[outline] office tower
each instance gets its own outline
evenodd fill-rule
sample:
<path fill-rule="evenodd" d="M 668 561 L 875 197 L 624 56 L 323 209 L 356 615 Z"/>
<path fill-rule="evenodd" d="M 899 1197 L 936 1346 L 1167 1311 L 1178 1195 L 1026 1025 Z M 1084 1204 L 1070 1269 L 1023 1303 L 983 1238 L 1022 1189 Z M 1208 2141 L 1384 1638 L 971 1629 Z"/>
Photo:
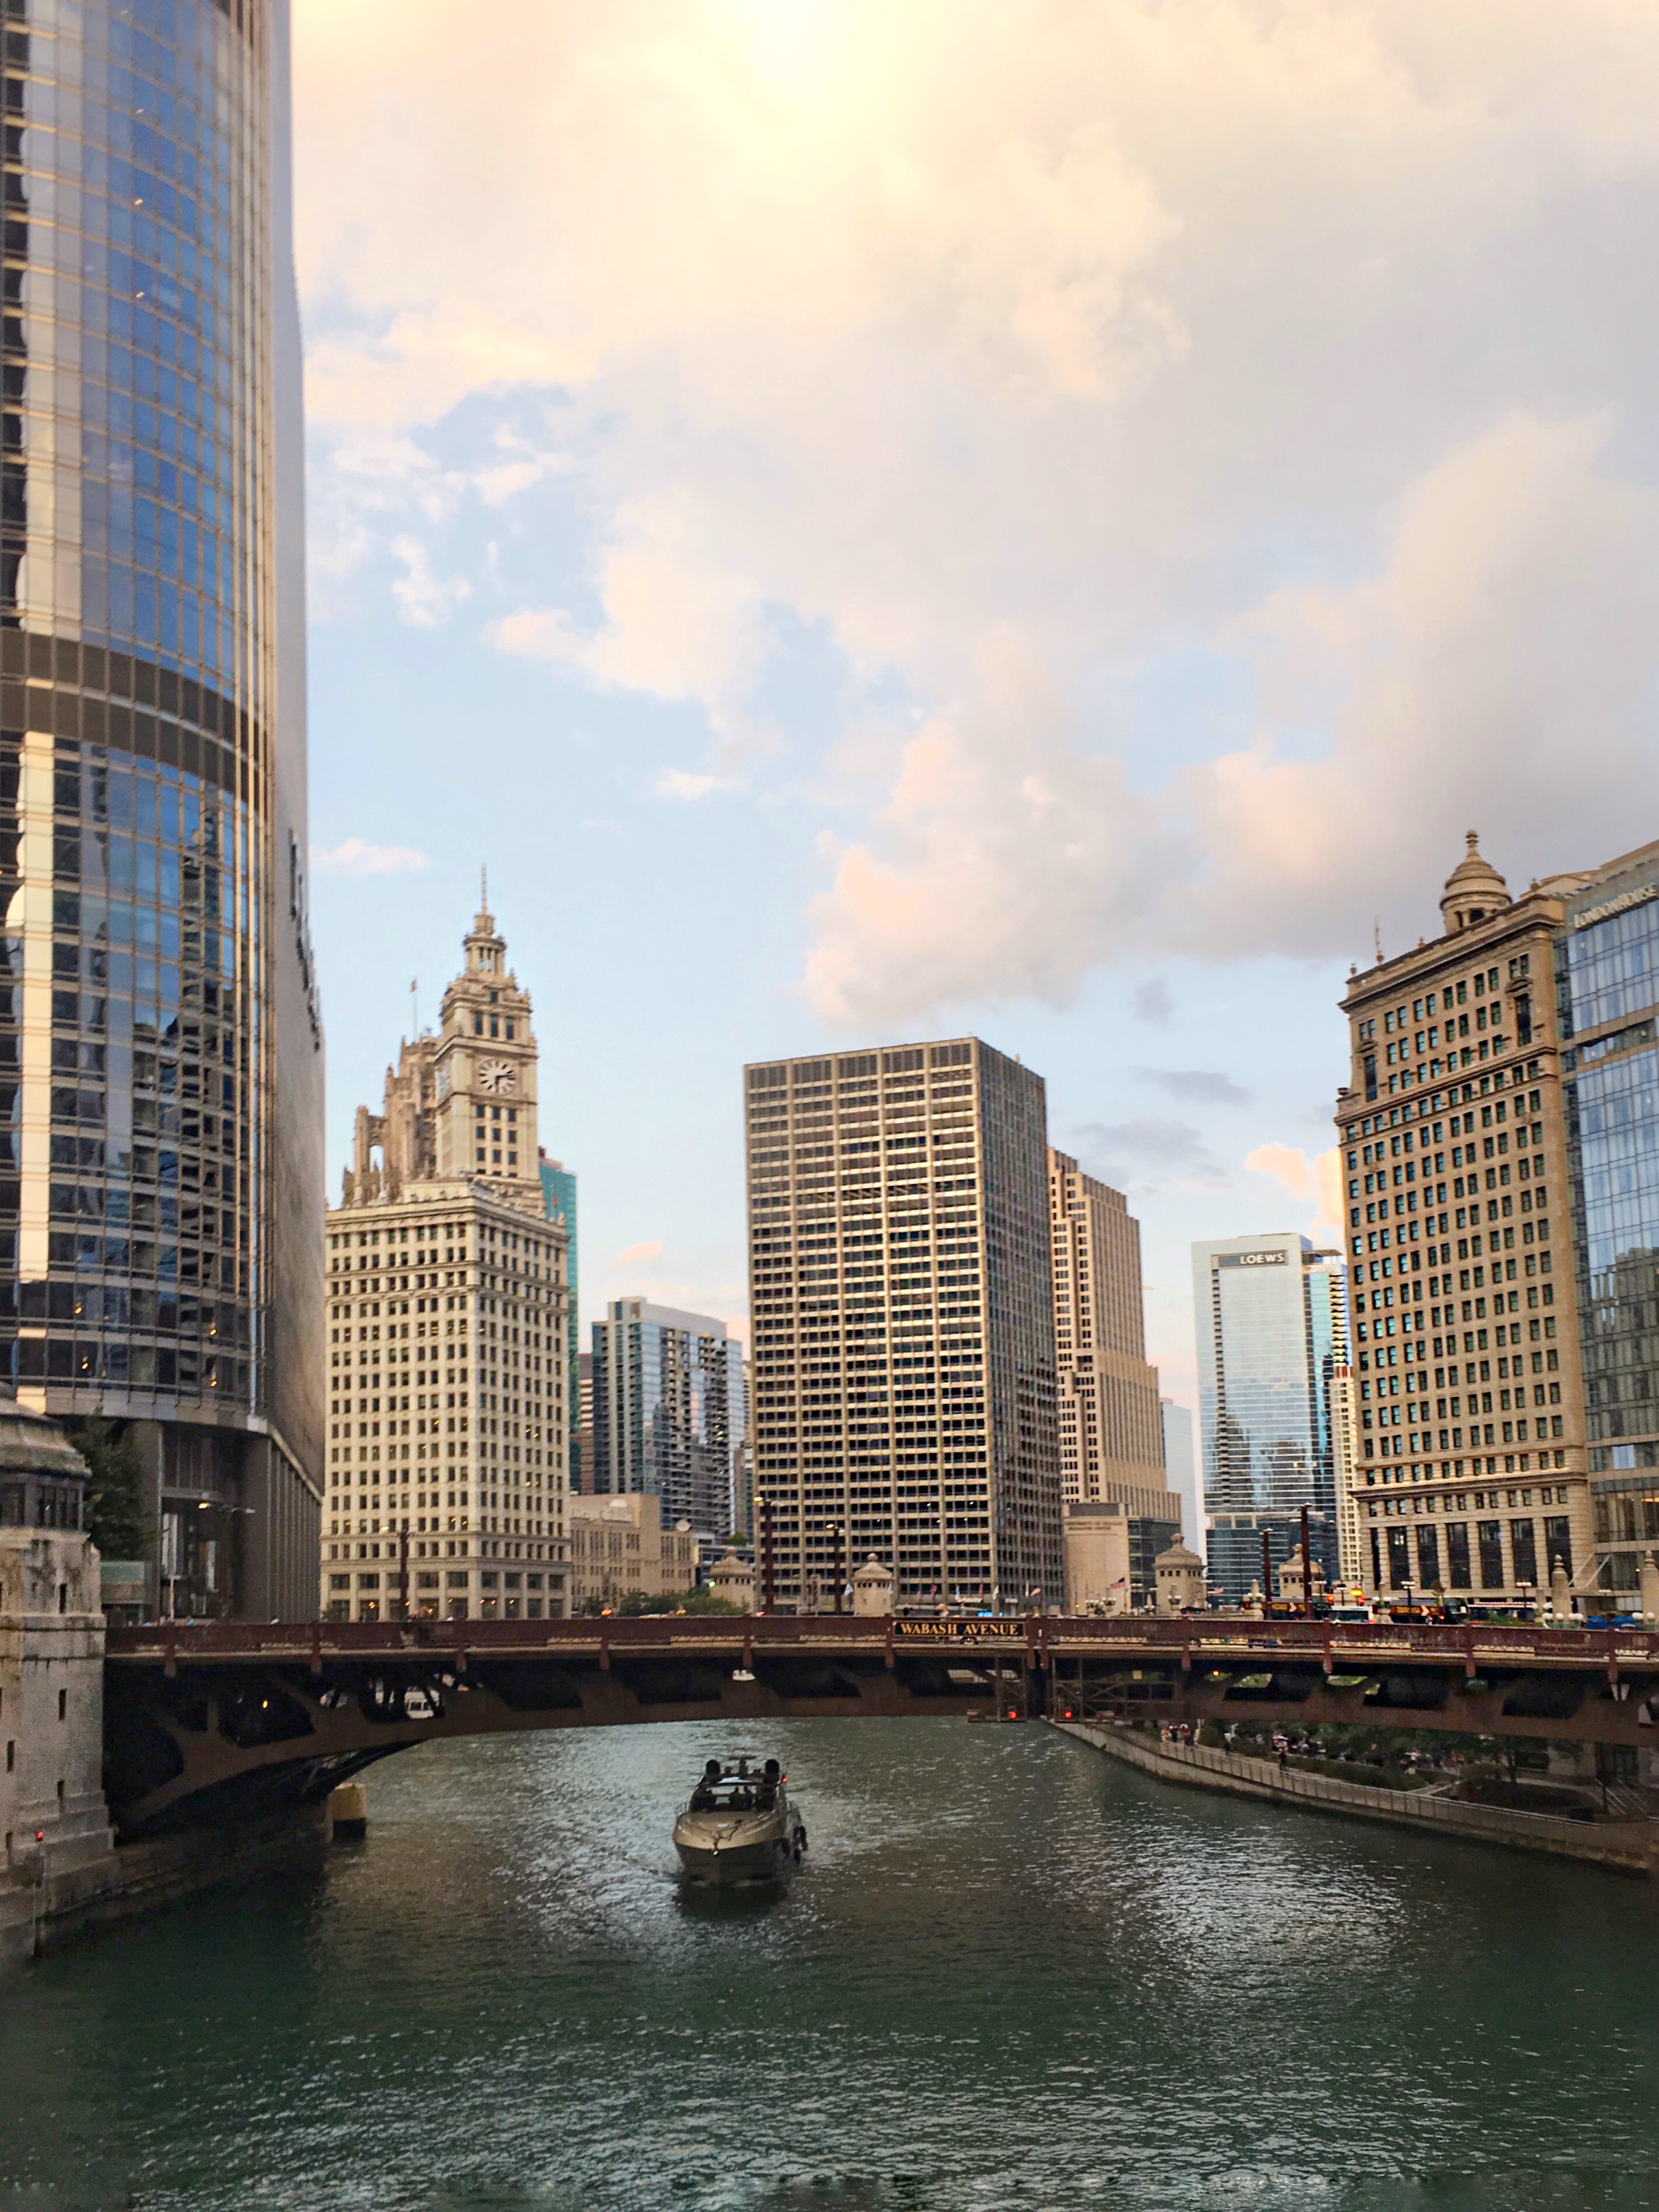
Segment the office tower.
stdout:
<path fill-rule="evenodd" d="M 10 1133 L 0 1175 L 3 1370 L 27 1403 L 71 1420 L 99 1413 L 130 1427 L 146 1463 L 155 1536 L 146 1602 L 167 1611 L 269 1616 L 308 1610 L 314 1588 L 321 1463 L 322 1036 L 307 931 L 303 575 L 298 324 L 290 271 L 286 7 L 232 11 L 197 0 L 143 12 L 89 0 L 81 8 L 8 10 L 4 374 L 0 447 L 0 888 L 9 916 L 0 1003 L 0 1105 Z"/>
<path fill-rule="evenodd" d="M 1569 1138 L 1555 1002 L 1554 946 L 1583 875 L 1549 878 L 1515 901 L 1469 833 L 1468 852 L 1444 885 L 1438 937 L 1352 976 L 1342 1003 L 1351 1027 L 1352 1073 L 1336 1103 L 1352 1290 L 1352 1358 L 1359 1405 L 1355 1486 L 1369 1579 L 1387 1589 L 1409 1585 L 1518 1600 L 1535 1596 L 1559 1557 L 1572 1575 L 1593 1572 L 1578 1318 L 1571 1279 Z"/>
<path fill-rule="evenodd" d="M 1076 1160 L 1049 1147 L 1048 1156 L 1055 1322 L 1058 1418 L 1063 1494 L 1068 1498 L 1112 1498 L 1119 1483 L 1161 1492 L 1166 1490 L 1158 1372 L 1146 1359 L 1139 1228 L 1121 1194 L 1079 1169 Z"/>
<path fill-rule="evenodd" d="M 1193 1265 L 1209 1580 L 1234 1605 L 1262 1577 L 1265 1535 L 1271 1577 L 1300 1540 L 1300 1509 L 1308 1506 L 1310 1548 L 1329 1580 L 1338 1571 L 1330 1385 L 1346 1352 L 1345 1279 L 1340 1261 L 1296 1234 L 1273 1234 L 1194 1244 Z"/>
<path fill-rule="evenodd" d="M 719 1319 L 658 1306 L 637 1297 L 611 1301 L 605 1319 L 592 1325 L 592 1493 L 653 1496 L 665 1529 L 687 1520 L 700 1541 L 711 1546 L 722 1540 L 732 1525 L 734 1442 L 745 1428 L 742 1352 Z"/>
<path fill-rule="evenodd" d="M 728 1532 L 743 1543 L 752 1545 L 754 1535 L 755 1452 L 752 1410 L 754 1400 L 753 1363 L 745 1358 L 742 1369 L 745 1421 L 744 1432 L 734 1452 L 732 1528 Z"/>
<path fill-rule="evenodd" d="M 838 1546 L 848 1562 L 873 1553 L 894 1572 L 896 1602 L 1022 1607 L 1060 1602 L 1063 1576 L 1044 1086 L 1040 1077 L 973 1038 L 751 1066 L 745 1071 L 757 1522 L 769 1524 L 776 1602 L 802 1608 L 830 1592 Z"/>
<path fill-rule="evenodd" d="M 1182 1507 L 1182 1537 L 1202 1559 L 1205 1540 L 1205 1513 L 1197 1474 L 1191 1411 L 1169 1398 L 1160 1398 L 1159 1408 L 1166 1486 L 1181 1498 Z"/>
<path fill-rule="evenodd" d="M 383 1113 L 357 1110 L 354 1162 L 325 1227 L 329 1484 L 322 1546 L 321 1605 L 330 1619 L 441 1618 L 556 1618 L 566 1611 L 565 1474 L 567 1341 L 564 1226 L 547 1218 L 536 1160 L 536 1043 L 530 1001 L 509 969 L 492 915 L 481 909 L 465 941 L 465 967 L 444 992 L 439 1030 L 407 1041 L 386 1076 Z"/>
<path fill-rule="evenodd" d="M 1659 844 L 1650 844 L 1562 887 L 1562 914 L 1556 937 L 1557 995 L 1561 1014 L 1578 1329 L 1582 1348 L 1595 1568 L 1578 1579 L 1626 1607 L 1636 1607 L 1641 1565 L 1659 1542 Z"/>
<path fill-rule="evenodd" d="M 576 1439 L 580 1423 L 580 1286 L 577 1177 L 559 1161 L 550 1159 L 544 1147 L 538 1147 L 538 1169 L 547 1218 L 562 1220 L 567 1237 L 568 1353 L 565 1401 L 569 1432 L 567 1441 L 567 1490 L 578 1492 L 584 1487 Z"/>
<path fill-rule="evenodd" d="M 592 1473 L 592 1359 L 590 1351 L 578 1355 L 578 1408 L 568 1469 L 568 1489 L 574 1493 L 592 1494 L 594 1489 Z"/>

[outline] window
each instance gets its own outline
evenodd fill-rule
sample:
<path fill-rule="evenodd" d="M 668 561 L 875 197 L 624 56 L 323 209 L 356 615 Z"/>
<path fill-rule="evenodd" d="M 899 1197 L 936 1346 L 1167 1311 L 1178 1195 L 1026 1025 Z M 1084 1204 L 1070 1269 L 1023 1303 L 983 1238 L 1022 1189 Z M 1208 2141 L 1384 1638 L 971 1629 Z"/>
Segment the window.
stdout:
<path fill-rule="evenodd" d="M 1481 1588 L 1490 1589 L 1504 1588 L 1504 1580 L 1501 1522 L 1495 1521 L 1483 1521 L 1477 1524 Z"/>
<path fill-rule="evenodd" d="M 1448 1570 L 1448 1587 L 1453 1589 L 1468 1589 L 1472 1588 L 1468 1523 L 1458 1522 L 1446 1525 L 1445 1534 Z"/>

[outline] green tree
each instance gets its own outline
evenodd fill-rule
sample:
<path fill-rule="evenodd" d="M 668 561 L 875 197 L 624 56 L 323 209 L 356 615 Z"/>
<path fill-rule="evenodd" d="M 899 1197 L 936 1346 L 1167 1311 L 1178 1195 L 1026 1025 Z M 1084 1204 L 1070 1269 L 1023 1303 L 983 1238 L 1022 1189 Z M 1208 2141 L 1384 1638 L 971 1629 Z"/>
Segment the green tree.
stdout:
<path fill-rule="evenodd" d="M 635 1590 L 625 1594 L 616 1609 L 620 1617 L 654 1616 L 678 1613 L 702 1615 L 737 1615 L 739 1607 L 707 1588 L 700 1587 L 687 1591 L 647 1594 Z"/>
<path fill-rule="evenodd" d="M 70 1425 L 72 1438 L 88 1464 L 89 1474 L 86 1504 L 88 1532 L 102 1556 L 106 1559 L 135 1560 L 145 1558 L 150 1547 L 150 1532 L 144 1499 L 144 1466 L 137 1443 L 129 1429 L 99 1414 Z"/>

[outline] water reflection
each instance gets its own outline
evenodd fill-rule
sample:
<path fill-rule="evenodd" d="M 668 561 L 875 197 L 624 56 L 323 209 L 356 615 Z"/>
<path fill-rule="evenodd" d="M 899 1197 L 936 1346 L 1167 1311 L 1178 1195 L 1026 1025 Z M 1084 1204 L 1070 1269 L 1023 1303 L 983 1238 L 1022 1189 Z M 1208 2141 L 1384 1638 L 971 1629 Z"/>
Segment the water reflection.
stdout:
<path fill-rule="evenodd" d="M 865 1722 L 790 1724 L 772 1733 L 813 1842 L 805 1869 L 780 1891 L 695 1889 L 678 1878 L 672 1819 L 703 1759 L 753 1750 L 752 1732 L 698 1725 L 434 1746 L 373 1771 L 370 1837 L 310 1875 L 198 1902 L 32 1969 L 0 2006 L 0 2206 L 404 2212 L 531 2206 L 562 2212 L 793 2212 L 809 2204 L 854 2212 L 1006 2212 L 1009 2205 L 1132 2208 L 1621 2205 L 1659 2164 L 1645 2057 L 1655 2027 L 1653 1893 L 1626 1879 L 1168 1790 L 1042 1729 Z"/>

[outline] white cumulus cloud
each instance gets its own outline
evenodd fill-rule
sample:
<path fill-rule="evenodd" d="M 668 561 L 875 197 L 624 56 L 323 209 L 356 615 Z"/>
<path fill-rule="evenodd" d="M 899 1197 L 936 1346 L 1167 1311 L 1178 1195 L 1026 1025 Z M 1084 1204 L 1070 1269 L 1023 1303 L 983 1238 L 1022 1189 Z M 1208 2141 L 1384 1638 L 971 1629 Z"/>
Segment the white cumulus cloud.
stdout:
<path fill-rule="evenodd" d="M 422 871 L 430 864 L 427 854 L 410 847 L 378 845 L 354 836 L 331 848 L 312 847 L 312 867 L 319 873 L 360 877 L 369 877 Z"/>

